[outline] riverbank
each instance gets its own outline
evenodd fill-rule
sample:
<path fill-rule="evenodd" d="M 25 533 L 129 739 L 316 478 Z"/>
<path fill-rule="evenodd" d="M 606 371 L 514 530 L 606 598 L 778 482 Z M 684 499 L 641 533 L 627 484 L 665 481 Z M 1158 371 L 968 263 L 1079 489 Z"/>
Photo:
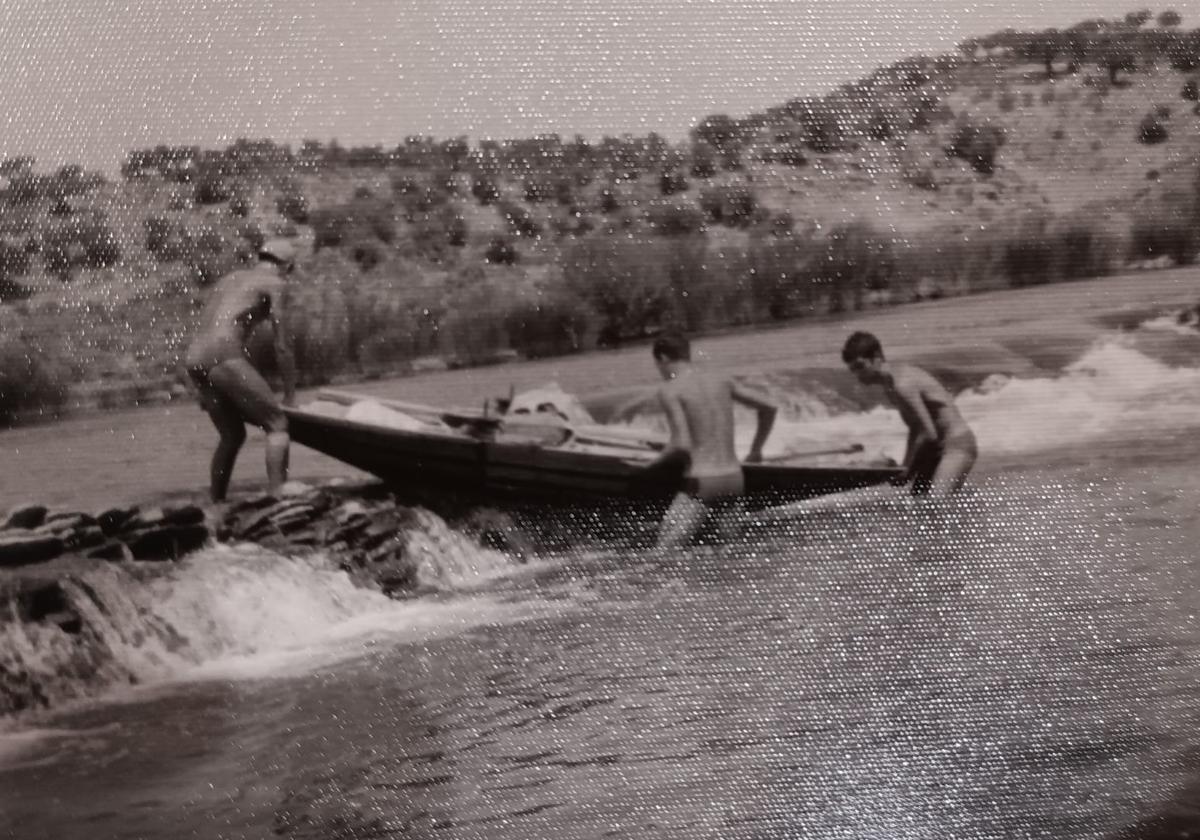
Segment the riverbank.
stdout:
<path fill-rule="evenodd" d="M 892 356 L 926 364 L 947 378 L 951 386 L 967 387 L 996 372 L 1014 376 L 1052 375 L 1125 319 L 1131 325 L 1153 313 L 1195 304 L 1200 298 L 1200 268 L 1188 268 L 973 295 L 856 313 L 839 318 L 701 338 L 696 343 L 696 359 L 710 368 L 749 378 L 786 374 L 841 383 L 846 377 L 840 359 L 840 348 L 848 332 L 862 328 L 877 333 Z M 22 478 L 0 484 L 0 511 L 29 501 L 59 507 L 99 509 L 119 503 L 188 503 L 202 499 L 215 435 L 206 417 L 190 399 L 150 407 L 107 411 L 0 432 L 0 474 Z M 480 368 L 426 372 L 403 378 L 360 382 L 352 387 L 363 394 L 450 406 L 478 407 L 485 398 L 557 381 L 567 391 L 584 396 L 602 421 L 607 408 L 655 384 L 657 375 L 644 346 Z M 296 446 L 292 459 L 292 476 L 307 481 L 364 476 L 321 455 Z M 234 492 L 251 492 L 262 485 L 262 435 L 252 434 L 240 457 L 234 479 Z M 298 398 L 302 403 L 313 395 L 302 391 Z"/>

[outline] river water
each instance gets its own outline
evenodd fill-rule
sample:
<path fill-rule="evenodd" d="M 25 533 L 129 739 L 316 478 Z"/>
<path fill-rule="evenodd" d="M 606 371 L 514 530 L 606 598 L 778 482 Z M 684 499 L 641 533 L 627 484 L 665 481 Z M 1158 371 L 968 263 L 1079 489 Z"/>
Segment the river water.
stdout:
<path fill-rule="evenodd" d="M 354 587 L 319 558 L 289 559 L 248 547 L 209 548 L 154 579 L 137 581 L 113 565 L 95 572 L 96 616 L 137 687 L 109 685 L 91 699 L 7 724 L 0 738 L 0 836 L 19 838 L 748 838 L 1109 838 L 1144 818 L 1181 811 L 1200 757 L 1200 644 L 1193 545 L 1200 539 L 1200 336 L 1158 318 L 1132 330 L 1102 334 L 1058 370 L 1021 378 L 983 377 L 959 396 L 984 452 L 970 489 L 942 514 L 899 502 L 827 510 L 755 529 L 731 544 L 658 552 L 587 546 L 519 565 L 426 518 L 419 534 L 437 592 L 399 603 Z M 773 445 L 801 449 L 811 441 L 863 440 L 894 456 L 904 437 L 895 414 L 776 371 L 767 382 L 794 407 Z M 58 668 L 53 637 L 0 639 L 23 650 L 26 662 Z"/>

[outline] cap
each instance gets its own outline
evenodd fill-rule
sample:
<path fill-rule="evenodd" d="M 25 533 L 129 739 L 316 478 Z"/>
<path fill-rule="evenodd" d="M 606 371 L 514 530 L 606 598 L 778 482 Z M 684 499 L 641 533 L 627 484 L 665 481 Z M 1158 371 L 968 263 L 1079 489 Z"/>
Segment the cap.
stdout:
<path fill-rule="evenodd" d="M 289 240 L 281 238 L 276 238 L 265 241 L 258 252 L 260 259 L 266 259 L 281 265 L 290 265 L 295 262 L 296 254 L 296 248 Z"/>

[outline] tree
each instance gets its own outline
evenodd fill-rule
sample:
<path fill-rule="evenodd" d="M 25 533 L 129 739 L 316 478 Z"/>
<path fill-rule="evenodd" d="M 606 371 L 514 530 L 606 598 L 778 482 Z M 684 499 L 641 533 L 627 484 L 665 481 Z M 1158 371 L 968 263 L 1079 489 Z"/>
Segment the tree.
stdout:
<path fill-rule="evenodd" d="M 1148 9 L 1143 9 L 1128 13 L 1124 17 L 1125 24 L 1132 28 L 1136 29 L 1141 27 L 1153 17 L 1153 13 Z"/>
<path fill-rule="evenodd" d="M 1127 83 L 1117 78 L 1120 72 L 1131 73 L 1137 71 L 1137 63 L 1134 54 L 1130 48 L 1123 43 L 1111 39 L 1101 45 L 1096 55 L 1096 65 L 1108 73 L 1110 83 L 1114 86 L 1120 86 Z"/>
<path fill-rule="evenodd" d="M 36 160 L 30 156 L 19 156 L 7 159 L 0 163 L 0 176 L 13 180 L 31 175 Z"/>
<path fill-rule="evenodd" d="M 740 125 L 732 118 L 722 113 L 705 117 L 691 132 L 693 141 L 697 143 L 706 143 L 719 152 L 724 152 L 740 145 L 742 134 Z"/>
<path fill-rule="evenodd" d="M 1162 28 L 1171 28 L 1179 26 L 1182 21 L 1180 14 L 1173 10 L 1166 10 L 1159 14 L 1157 21 L 1158 26 Z"/>

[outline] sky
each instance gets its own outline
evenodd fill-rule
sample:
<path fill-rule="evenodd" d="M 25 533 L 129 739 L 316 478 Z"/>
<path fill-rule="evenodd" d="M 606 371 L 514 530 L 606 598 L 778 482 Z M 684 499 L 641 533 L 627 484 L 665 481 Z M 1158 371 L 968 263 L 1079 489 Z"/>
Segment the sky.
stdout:
<path fill-rule="evenodd" d="M 298 144 L 303 138 L 338 139 L 343 145 L 398 144 L 407 135 L 504 139 L 550 132 L 589 137 L 654 131 L 676 141 L 708 113 L 739 117 L 800 96 L 820 94 L 907 55 L 952 53 L 958 41 L 1004 28 L 1063 27 L 1091 17 L 1118 17 L 1139 6 L 1136 2 L 905 0 L 123 0 L 4 0 L 0 5 L 0 158 L 29 153 L 43 170 L 71 162 L 112 173 L 129 150 L 164 143 L 221 147 L 243 136 Z M 1197 26 L 1183 4 L 1171 6 L 1183 14 L 1185 27 Z"/>

